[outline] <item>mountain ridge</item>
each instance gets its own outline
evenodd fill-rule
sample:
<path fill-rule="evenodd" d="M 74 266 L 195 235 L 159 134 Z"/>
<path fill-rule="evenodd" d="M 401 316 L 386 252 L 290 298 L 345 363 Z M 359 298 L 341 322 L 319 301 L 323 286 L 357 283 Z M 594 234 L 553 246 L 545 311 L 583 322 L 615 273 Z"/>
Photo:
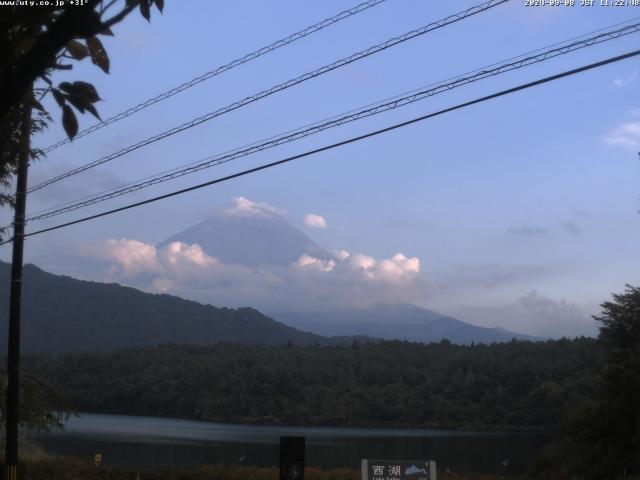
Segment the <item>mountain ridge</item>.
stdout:
<path fill-rule="evenodd" d="M 446 339 L 457 344 L 505 342 L 513 339 L 535 341 L 543 340 L 542 338 L 510 331 L 500 327 L 482 327 L 408 303 L 376 304 L 368 308 L 329 310 L 322 312 L 268 312 L 272 317 L 288 325 L 322 335 L 347 335 L 356 331 L 363 335 L 390 340 L 404 340 L 425 343 L 436 342 Z"/>
<path fill-rule="evenodd" d="M 115 348 L 153 346 L 171 343 L 204 346 L 223 342 L 253 345 L 280 345 L 289 343 L 303 345 L 313 343 L 325 345 L 370 340 L 363 338 L 328 338 L 299 330 L 276 321 L 250 307 L 232 309 L 224 307 L 220 308 L 165 294 L 148 293 L 118 284 L 87 281 L 49 273 L 34 265 L 26 264 L 23 271 L 22 333 L 23 350 L 27 352 L 56 352 L 117 349 Z M 6 307 L 9 297 L 10 263 L 0 262 L 0 300 Z M 6 348 L 8 307 L 0 310 L 0 348 Z"/>

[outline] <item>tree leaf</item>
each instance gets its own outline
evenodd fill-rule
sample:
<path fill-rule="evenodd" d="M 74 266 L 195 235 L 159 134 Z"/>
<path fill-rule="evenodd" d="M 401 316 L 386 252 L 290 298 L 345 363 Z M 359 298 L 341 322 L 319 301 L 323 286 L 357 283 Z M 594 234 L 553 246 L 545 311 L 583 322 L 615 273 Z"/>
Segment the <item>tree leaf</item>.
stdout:
<path fill-rule="evenodd" d="M 71 41 L 67 43 L 66 47 L 68 51 L 73 58 L 77 60 L 81 60 L 89 56 L 89 51 L 87 47 L 79 41 L 75 40 L 71 40 Z"/>
<path fill-rule="evenodd" d="M 81 98 L 87 102 L 91 104 L 101 100 L 95 87 L 90 83 L 82 81 L 75 81 L 72 85 L 72 94 Z"/>
<path fill-rule="evenodd" d="M 87 45 L 92 59 L 92 63 L 96 65 L 100 68 L 106 73 L 109 73 L 110 62 L 107 53 L 99 39 L 95 36 L 92 36 L 87 39 Z"/>
<path fill-rule="evenodd" d="M 55 100 L 60 107 L 63 107 L 65 104 L 65 96 L 56 88 L 52 88 L 52 93 Z"/>
<path fill-rule="evenodd" d="M 34 108 L 43 113 L 46 113 L 46 111 L 43 106 L 39 101 L 34 98 L 31 103 Z"/>
<path fill-rule="evenodd" d="M 63 112 L 62 119 L 63 126 L 69 138 L 72 139 L 74 138 L 78 131 L 78 122 L 74 112 L 73 111 L 70 106 L 65 104 L 62 108 Z"/>
<path fill-rule="evenodd" d="M 140 0 L 140 4 L 139 6 L 141 14 L 147 21 L 150 21 L 150 5 L 149 0 Z"/>
<path fill-rule="evenodd" d="M 161 13 L 163 12 L 164 6 L 164 0 L 155 0 L 155 2 L 156 6 Z"/>
<path fill-rule="evenodd" d="M 97 11 L 88 9 L 90 10 L 83 10 L 83 15 L 74 25 L 77 33 L 76 37 L 87 38 L 102 30 L 103 26 L 100 15 Z"/>
<path fill-rule="evenodd" d="M 59 84 L 59 89 L 67 93 L 72 93 L 73 91 L 73 85 L 69 82 L 63 82 Z"/>
<path fill-rule="evenodd" d="M 109 27 L 104 27 L 99 33 L 99 34 L 107 36 L 114 36 L 113 32 L 112 31 Z"/>
<path fill-rule="evenodd" d="M 95 117 L 99 120 L 101 121 L 101 118 L 98 113 L 94 105 L 90 104 L 89 104 L 87 105 L 86 106 L 86 110 L 88 111 Z"/>
<path fill-rule="evenodd" d="M 72 96 L 69 96 L 67 99 L 69 103 L 70 103 L 81 113 L 85 113 L 86 105 L 91 105 L 84 101 L 80 98 Z"/>

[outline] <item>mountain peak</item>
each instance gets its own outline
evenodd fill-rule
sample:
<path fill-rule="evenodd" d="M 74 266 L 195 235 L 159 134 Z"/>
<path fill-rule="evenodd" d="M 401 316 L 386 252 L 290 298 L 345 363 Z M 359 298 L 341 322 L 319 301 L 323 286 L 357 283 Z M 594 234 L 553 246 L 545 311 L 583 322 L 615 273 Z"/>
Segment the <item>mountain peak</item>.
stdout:
<path fill-rule="evenodd" d="M 334 257 L 305 234 L 287 221 L 276 211 L 257 208 L 255 202 L 248 205 L 238 202 L 233 206 L 160 242 L 157 247 L 162 247 L 177 241 L 189 244 L 198 244 L 206 254 L 217 258 L 223 262 L 253 267 L 264 265 L 276 265 L 285 266 L 295 262 L 304 254 L 324 260 Z"/>

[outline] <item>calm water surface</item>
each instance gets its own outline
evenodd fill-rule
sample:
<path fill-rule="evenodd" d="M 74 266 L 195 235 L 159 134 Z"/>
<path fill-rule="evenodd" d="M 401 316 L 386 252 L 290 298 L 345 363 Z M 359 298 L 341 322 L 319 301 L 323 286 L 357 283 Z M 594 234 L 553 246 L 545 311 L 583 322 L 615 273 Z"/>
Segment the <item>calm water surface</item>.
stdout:
<path fill-rule="evenodd" d="M 416 459 L 435 459 L 439 469 L 450 469 L 463 472 L 494 473 L 501 471 L 500 463 L 508 459 L 508 470 L 514 473 L 524 471 L 539 449 L 554 436 L 546 433 L 493 433 L 435 430 L 312 427 L 280 427 L 239 425 L 148 417 L 90 414 L 83 414 L 69 419 L 64 432 L 53 432 L 33 435 L 48 453 L 90 458 L 97 452 L 102 453 L 104 465 L 125 465 L 145 467 L 173 467 L 212 464 L 267 466 L 278 466 L 279 437 L 284 435 L 305 436 L 307 440 L 307 465 L 325 468 L 359 468 L 361 458 Z"/>

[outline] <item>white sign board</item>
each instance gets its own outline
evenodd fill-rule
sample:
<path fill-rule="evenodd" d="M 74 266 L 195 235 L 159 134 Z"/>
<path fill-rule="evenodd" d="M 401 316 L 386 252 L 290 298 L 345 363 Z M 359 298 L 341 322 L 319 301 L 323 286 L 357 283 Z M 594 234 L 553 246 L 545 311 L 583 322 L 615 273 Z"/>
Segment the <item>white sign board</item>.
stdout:
<path fill-rule="evenodd" d="M 435 461 L 382 460 L 362 459 L 362 480 L 436 480 L 436 468 Z"/>

